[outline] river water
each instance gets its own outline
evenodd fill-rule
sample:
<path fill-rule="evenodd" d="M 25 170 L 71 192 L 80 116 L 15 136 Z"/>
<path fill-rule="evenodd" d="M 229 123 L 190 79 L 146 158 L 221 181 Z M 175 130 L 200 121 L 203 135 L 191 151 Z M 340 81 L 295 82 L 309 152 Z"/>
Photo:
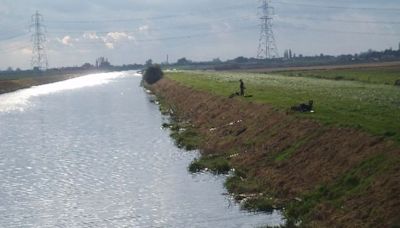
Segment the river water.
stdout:
<path fill-rule="evenodd" d="M 7 94 L 0 95 L 0 227 L 255 227 L 280 224 L 282 220 L 279 211 L 272 214 L 255 214 L 242 211 L 225 193 L 223 186 L 224 176 L 216 176 L 205 173 L 192 175 L 187 172 L 187 166 L 197 153 L 179 150 L 170 138 L 168 131 L 159 128 L 165 119 L 160 113 L 157 106 L 149 102 L 149 97 L 139 85 L 141 78 L 134 72 L 122 72 L 90 75 L 61 82 L 34 87 Z"/>

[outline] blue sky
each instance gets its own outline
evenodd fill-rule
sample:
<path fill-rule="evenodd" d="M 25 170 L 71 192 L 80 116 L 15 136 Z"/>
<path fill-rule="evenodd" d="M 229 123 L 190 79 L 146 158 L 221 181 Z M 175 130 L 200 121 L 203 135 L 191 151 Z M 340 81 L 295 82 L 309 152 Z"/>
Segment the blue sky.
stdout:
<path fill-rule="evenodd" d="M 258 0 L 200 0 L 196 1 L 178 0 L 85 0 L 1 0 L 0 9 L 0 69 L 11 67 L 30 68 L 31 46 L 29 29 L 30 17 L 37 9 L 44 17 L 47 28 L 47 51 L 50 67 L 80 65 L 86 62 L 93 63 L 98 56 L 108 57 L 113 64 L 143 63 L 150 58 L 157 62 L 165 61 L 167 53 L 170 57 L 170 61 L 175 61 L 183 56 L 193 60 L 209 60 L 214 58 L 229 59 L 239 56 L 256 57 L 259 35 L 259 22 L 257 12 Z M 281 55 L 285 49 L 291 48 L 295 53 L 306 55 L 327 54 L 356 53 L 370 49 L 380 50 L 392 47 L 397 49 L 400 38 L 400 0 L 383 0 L 379 1 L 365 0 L 337 0 L 333 1 L 321 0 L 272 0 L 272 4 L 275 8 L 274 31 L 278 48 Z"/>

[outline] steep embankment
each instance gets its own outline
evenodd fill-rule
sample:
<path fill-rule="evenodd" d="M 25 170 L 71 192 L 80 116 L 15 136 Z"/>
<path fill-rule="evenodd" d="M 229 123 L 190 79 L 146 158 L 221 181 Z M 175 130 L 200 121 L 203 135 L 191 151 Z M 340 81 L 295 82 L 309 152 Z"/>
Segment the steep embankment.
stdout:
<path fill-rule="evenodd" d="M 268 204 L 284 207 L 287 218 L 292 221 L 303 221 L 303 224 L 321 227 L 343 226 L 344 227 L 367 226 L 386 227 L 400 225 L 399 213 L 400 209 L 400 150 L 396 144 L 379 137 L 374 137 L 355 129 L 327 127 L 315 121 L 287 114 L 267 105 L 257 104 L 237 99 L 231 99 L 193 90 L 169 79 L 163 79 L 152 87 L 154 92 L 173 108 L 179 119 L 190 121 L 190 131 L 195 131 L 200 139 L 200 147 L 204 166 L 222 163 L 236 169 L 236 175 L 228 179 L 226 185 L 228 190 L 240 196 L 251 196 L 247 201 L 247 208 L 268 209 Z"/>

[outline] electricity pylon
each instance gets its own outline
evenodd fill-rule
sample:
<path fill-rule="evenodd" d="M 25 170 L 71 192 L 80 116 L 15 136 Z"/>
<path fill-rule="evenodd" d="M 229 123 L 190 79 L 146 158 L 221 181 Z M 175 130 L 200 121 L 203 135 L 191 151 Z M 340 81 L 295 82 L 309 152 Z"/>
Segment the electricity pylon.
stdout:
<path fill-rule="evenodd" d="M 33 33 L 31 38 L 33 46 L 32 47 L 32 54 L 31 65 L 34 69 L 41 70 L 46 70 L 48 66 L 48 62 L 46 52 L 45 46 L 46 38 L 45 31 L 45 27 L 43 24 L 43 17 L 37 10 L 36 12 L 32 17 L 31 32 L 33 29 Z"/>
<path fill-rule="evenodd" d="M 276 44 L 273 31 L 273 23 L 272 23 L 274 12 L 274 8 L 270 6 L 270 1 L 268 0 L 261 0 L 261 6 L 259 7 L 261 16 L 260 19 L 261 23 L 261 27 L 259 43 L 258 51 L 257 56 L 258 59 L 265 59 L 278 58 L 279 56 L 278 50 Z"/>

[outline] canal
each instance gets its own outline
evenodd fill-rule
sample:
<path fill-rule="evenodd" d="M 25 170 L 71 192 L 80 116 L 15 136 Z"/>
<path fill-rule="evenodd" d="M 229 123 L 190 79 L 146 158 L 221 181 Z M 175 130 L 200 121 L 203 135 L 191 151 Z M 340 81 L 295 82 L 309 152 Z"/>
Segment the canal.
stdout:
<path fill-rule="evenodd" d="M 207 173 L 191 174 L 187 171 L 188 164 L 198 155 L 194 152 L 189 152 L 178 149 L 170 138 L 168 130 L 161 129 L 161 125 L 166 119 L 160 113 L 157 106 L 149 101 L 149 97 L 140 86 L 140 76 L 132 71 L 91 75 L 0 95 L 0 227 L 256 227 L 281 224 L 281 213 L 265 214 L 258 214 L 241 211 L 238 205 L 226 194 L 223 185 L 226 176 L 215 176 Z"/>

